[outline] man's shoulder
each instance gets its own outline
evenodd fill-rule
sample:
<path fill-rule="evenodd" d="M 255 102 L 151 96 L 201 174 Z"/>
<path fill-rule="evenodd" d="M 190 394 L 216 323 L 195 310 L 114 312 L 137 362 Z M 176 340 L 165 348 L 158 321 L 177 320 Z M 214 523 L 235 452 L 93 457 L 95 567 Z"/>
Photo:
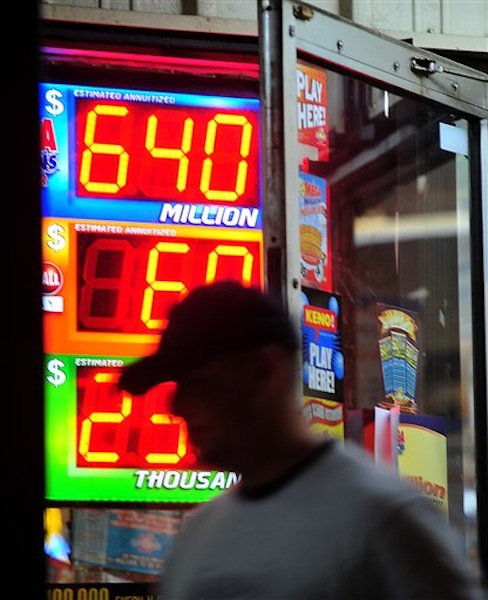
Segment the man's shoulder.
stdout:
<path fill-rule="evenodd" d="M 190 523 L 194 524 L 201 521 L 206 522 L 212 514 L 220 514 L 223 506 L 225 506 L 229 501 L 228 497 L 232 495 L 233 491 L 229 489 L 222 492 L 217 496 L 205 502 L 198 505 L 191 509 L 185 519 L 184 527 L 185 526 Z"/>
<path fill-rule="evenodd" d="M 406 484 L 393 469 L 375 462 L 373 456 L 353 441 L 347 441 L 342 444 L 338 442 L 334 444 L 332 449 L 323 458 L 318 466 L 322 469 L 324 474 L 323 485 L 329 488 L 334 485 L 337 493 L 340 489 L 344 495 L 348 493 L 352 499 L 362 499 L 366 496 L 393 502 L 416 501 L 421 497 L 414 488 Z"/>

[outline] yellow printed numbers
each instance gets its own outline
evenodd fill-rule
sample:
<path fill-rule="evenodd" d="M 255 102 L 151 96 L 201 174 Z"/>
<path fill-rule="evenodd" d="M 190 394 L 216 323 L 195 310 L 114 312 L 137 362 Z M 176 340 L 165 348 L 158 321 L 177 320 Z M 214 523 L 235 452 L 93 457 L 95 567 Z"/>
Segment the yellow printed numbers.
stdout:
<path fill-rule="evenodd" d="M 108 588 L 104 587 L 99 588 L 89 587 L 80 587 L 76 588 L 67 587 L 63 588 L 52 588 L 48 590 L 48 600 L 110 600 L 110 592 Z"/>

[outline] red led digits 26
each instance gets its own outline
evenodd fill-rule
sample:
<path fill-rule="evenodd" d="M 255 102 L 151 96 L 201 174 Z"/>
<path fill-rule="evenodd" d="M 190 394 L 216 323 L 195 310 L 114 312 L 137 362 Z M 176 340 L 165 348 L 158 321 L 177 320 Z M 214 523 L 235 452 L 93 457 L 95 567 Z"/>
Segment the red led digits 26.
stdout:
<path fill-rule="evenodd" d="M 241 206 L 258 206 L 258 114 L 251 110 L 220 109 L 195 106 L 167 106 L 126 101 L 100 101 L 77 99 L 77 195 L 81 197 L 105 197 L 127 199 L 163 200 L 198 203 L 237 203 Z"/>
<path fill-rule="evenodd" d="M 78 370 L 77 447 L 77 466 L 84 467 L 155 468 L 160 468 L 164 465 L 179 468 L 195 468 L 196 456 L 189 441 L 186 423 L 182 418 L 171 414 L 170 409 L 175 384 L 163 384 L 135 399 L 115 385 L 119 375 L 114 369 L 93 368 L 87 367 Z"/>
<path fill-rule="evenodd" d="M 110 331 L 124 333 L 158 333 L 165 329 L 170 309 L 192 288 L 221 279 L 237 279 L 247 285 L 259 285 L 261 281 L 260 243 L 256 241 L 238 241 L 179 237 L 162 239 L 156 236 L 77 233 L 78 276 L 78 331 Z"/>

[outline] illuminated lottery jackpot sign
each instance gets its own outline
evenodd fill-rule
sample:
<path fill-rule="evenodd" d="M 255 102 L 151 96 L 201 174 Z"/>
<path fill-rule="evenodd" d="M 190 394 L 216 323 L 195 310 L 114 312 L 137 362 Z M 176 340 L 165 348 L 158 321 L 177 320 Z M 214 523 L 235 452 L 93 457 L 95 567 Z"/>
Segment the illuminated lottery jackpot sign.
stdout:
<path fill-rule="evenodd" d="M 247 285 L 263 285 L 263 251 L 261 185 L 259 169 L 259 103 L 257 99 L 46 83 L 40 86 L 44 337 L 45 358 L 47 498 L 59 501 L 115 501 L 202 502 L 236 482 L 237 474 L 214 472 L 200 464 L 189 439 L 185 421 L 170 412 L 174 384 L 161 385 L 142 396 L 133 397 L 116 386 L 122 367 L 155 349 L 165 329 L 171 308 L 196 286 L 222 279 L 237 279 Z"/>

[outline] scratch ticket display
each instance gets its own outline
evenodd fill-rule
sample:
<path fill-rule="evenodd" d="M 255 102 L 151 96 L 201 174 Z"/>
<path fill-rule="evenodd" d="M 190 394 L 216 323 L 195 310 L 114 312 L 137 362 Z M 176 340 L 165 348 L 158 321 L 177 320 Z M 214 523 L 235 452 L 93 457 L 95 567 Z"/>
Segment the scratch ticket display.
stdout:
<path fill-rule="evenodd" d="M 379 407 L 388 408 L 398 406 L 401 412 L 417 414 L 418 410 L 416 395 L 417 379 L 419 364 L 419 346 L 418 336 L 419 324 L 418 315 L 398 308 L 380 304 L 378 316 L 379 331 L 378 338 L 379 355 L 383 384 L 384 397 L 379 402 Z"/>
<path fill-rule="evenodd" d="M 163 570 L 167 555 L 171 547 L 175 535 L 179 532 L 181 523 L 181 511 L 159 510 L 147 511 L 121 510 L 79 509 L 74 512 L 73 557 L 75 563 L 82 563 L 127 572 L 141 573 L 158 576 Z"/>

